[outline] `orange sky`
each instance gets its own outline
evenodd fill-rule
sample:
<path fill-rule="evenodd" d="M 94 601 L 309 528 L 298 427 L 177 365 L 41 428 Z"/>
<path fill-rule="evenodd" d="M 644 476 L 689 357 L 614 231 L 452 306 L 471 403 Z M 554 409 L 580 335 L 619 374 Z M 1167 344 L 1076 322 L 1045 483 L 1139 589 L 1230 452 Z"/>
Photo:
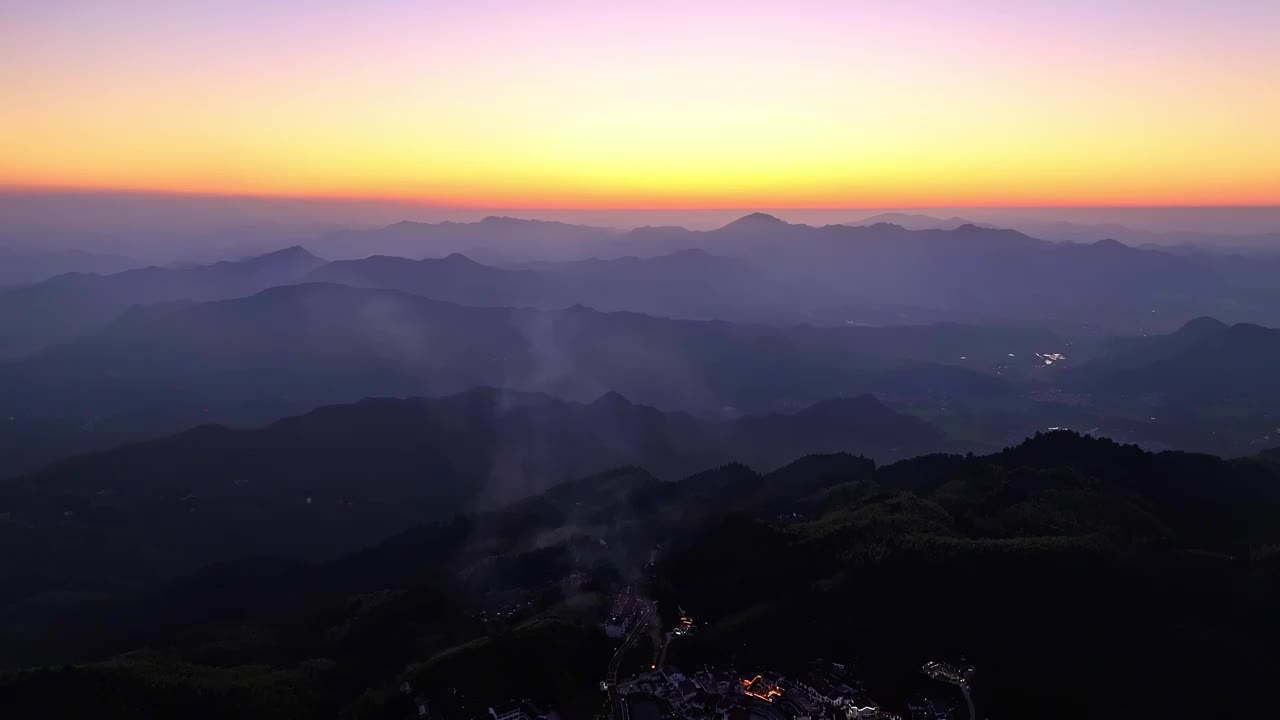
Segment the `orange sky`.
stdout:
<path fill-rule="evenodd" d="M 160 2 L 156 0 L 69 0 L 0 12 L 0 186 L 412 198 L 443 204 L 514 207 L 770 207 L 1158 204 L 1280 204 L 1280 3 L 1239 1 L 1091 2 L 826 2 L 819 0 L 614 3 L 484 0 L 452 4 L 409 2 Z"/>

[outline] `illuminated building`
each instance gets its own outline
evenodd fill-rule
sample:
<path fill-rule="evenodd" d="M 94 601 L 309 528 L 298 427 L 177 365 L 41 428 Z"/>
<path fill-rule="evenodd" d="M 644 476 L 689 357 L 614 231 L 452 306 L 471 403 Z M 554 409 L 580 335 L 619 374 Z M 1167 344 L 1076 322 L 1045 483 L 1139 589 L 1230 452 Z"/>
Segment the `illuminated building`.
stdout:
<path fill-rule="evenodd" d="M 763 679 L 761 675 L 756 675 L 753 679 L 740 681 L 744 689 L 744 693 L 749 696 L 754 697 L 772 703 L 774 698 L 782 695 L 782 691 L 775 684 Z"/>

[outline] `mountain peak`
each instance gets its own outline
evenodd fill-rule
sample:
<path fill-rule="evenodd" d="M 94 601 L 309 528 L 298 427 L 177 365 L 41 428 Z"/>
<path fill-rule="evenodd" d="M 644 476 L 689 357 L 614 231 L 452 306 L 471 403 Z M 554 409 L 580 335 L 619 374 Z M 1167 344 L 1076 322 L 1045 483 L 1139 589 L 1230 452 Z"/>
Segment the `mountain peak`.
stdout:
<path fill-rule="evenodd" d="M 320 259 L 304 247 L 297 245 L 289 247 L 255 256 L 246 258 L 246 262 L 303 261 L 312 261 L 319 262 Z"/>
<path fill-rule="evenodd" d="M 589 405 L 594 408 L 616 410 L 630 408 L 635 405 L 622 395 L 615 391 L 610 391 L 603 394 Z"/>
<path fill-rule="evenodd" d="M 525 227 L 534 227 L 563 226 L 566 224 L 561 222 L 521 218 L 506 216 L 487 216 L 479 221 L 479 225 L 492 226 Z"/>
<path fill-rule="evenodd" d="M 1202 316 L 1193 319 L 1187 322 L 1176 331 L 1177 334 L 1191 334 L 1203 336 L 1215 333 L 1228 328 L 1227 324 L 1215 318 L 1208 316 Z"/>
<path fill-rule="evenodd" d="M 455 252 L 441 258 L 438 262 L 454 266 L 463 267 L 477 267 L 481 264 L 463 254 Z"/>
<path fill-rule="evenodd" d="M 789 224 L 770 214 L 759 212 L 754 212 L 731 222 L 723 226 L 722 230 L 733 229 L 746 229 L 751 230 L 768 229 L 786 226 Z"/>
<path fill-rule="evenodd" d="M 1128 249 L 1128 246 L 1112 238 L 1104 238 L 1093 243 L 1093 246 L 1098 248 L 1113 249 Z"/>
<path fill-rule="evenodd" d="M 984 225 L 956 216 L 945 218 L 916 213 L 896 212 L 888 212 L 870 216 L 857 221 L 844 224 L 852 226 L 875 226 L 881 224 L 891 225 L 914 231 L 929 230 L 951 230 L 966 225 Z"/>
<path fill-rule="evenodd" d="M 1236 341 L 1273 341 L 1280 335 L 1280 331 L 1253 323 L 1237 323 L 1227 328 L 1227 336 Z"/>

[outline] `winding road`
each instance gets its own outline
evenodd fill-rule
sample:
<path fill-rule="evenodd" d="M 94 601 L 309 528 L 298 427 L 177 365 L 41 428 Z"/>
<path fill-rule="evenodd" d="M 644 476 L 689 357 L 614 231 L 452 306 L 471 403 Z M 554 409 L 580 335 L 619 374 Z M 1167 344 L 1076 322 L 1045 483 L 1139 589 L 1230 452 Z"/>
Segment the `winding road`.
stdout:
<path fill-rule="evenodd" d="M 606 677 L 606 684 L 611 706 L 613 720 L 628 720 L 627 711 L 616 688 L 618 671 L 622 660 L 626 652 L 634 646 L 649 624 L 652 619 L 655 609 L 651 603 L 646 602 L 643 616 L 635 625 L 628 634 L 621 645 L 611 658 Z"/>

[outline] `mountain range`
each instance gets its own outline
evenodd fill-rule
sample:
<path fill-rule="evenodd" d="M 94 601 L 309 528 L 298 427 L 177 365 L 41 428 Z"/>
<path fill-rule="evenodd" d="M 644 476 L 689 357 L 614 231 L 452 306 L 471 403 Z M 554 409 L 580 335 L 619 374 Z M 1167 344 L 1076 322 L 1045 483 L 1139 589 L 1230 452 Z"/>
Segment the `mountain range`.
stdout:
<path fill-rule="evenodd" d="M 1126 340 L 1119 350 L 1102 361 L 1076 369 L 1067 374 L 1068 381 L 1091 392 L 1106 404 L 1117 406 L 1129 403 L 1164 412 L 1208 414 L 1276 422 L 1271 427 L 1280 440 L 1280 390 L 1271 379 L 1280 361 L 1280 330 L 1249 324 L 1228 325 L 1211 318 L 1200 318 L 1169 335 Z"/>
<path fill-rule="evenodd" d="M 805 310 L 785 302 L 763 303 L 758 298 L 763 295 L 781 299 L 778 289 L 771 287 L 768 276 L 741 260 L 714 256 L 702 250 L 683 250 L 669 255 L 531 263 L 509 268 L 483 265 L 457 253 L 438 259 L 413 260 L 386 256 L 328 263 L 312 271 L 306 279 L 312 282 L 332 282 L 351 286 L 400 290 L 436 299 L 470 305 L 487 306 L 561 308 L 580 304 L 604 311 L 626 310 L 679 318 L 782 321 L 803 318 Z"/>
<path fill-rule="evenodd" d="M 1225 316 L 1237 322 L 1280 323 L 1274 309 L 1277 292 L 1261 278 L 1280 269 L 1275 259 L 1192 255 L 1129 246 L 1105 237 L 1089 243 L 1053 243 L 1015 231 L 966 223 L 945 229 L 911 230 L 887 223 L 853 227 L 838 225 L 815 227 L 786 223 L 770 216 L 755 213 L 713 231 L 690 231 L 679 228 L 640 228 L 618 238 L 617 252 L 633 254 L 670 252 L 680 248 L 701 248 L 713 253 L 747 259 L 768 271 L 775 282 L 791 289 L 810 289 L 815 295 L 793 295 L 796 304 L 854 308 L 871 303 L 900 308 L 948 309 L 959 317 L 996 323 L 1036 325 L 1079 336 L 1170 331 L 1199 315 Z"/>
<path fill-rule="evenodd" d="M 941 431 L 921 420 L 896 413 L 871 397 L 829 400 L 798 412 L 711 421 L 634 404 L 613 393 L 583 405 L 541 395 L 481 389 L 436 399 L 368 399 L 355 404 L 325 407 L 252 430 L 205 426 L 168 437 L 69 459 L 32 474 L 0 482 L 0 575 L 7 580 L 0 594 L 0 608 L 38 606 L 40 598 L 124 591 L 194 571 L 204 565 L 259 554 L 299 560 L 319 560 L 354 551 L 412 525 L 458 513 L 493 509 L 544 491 L 558 483 L 618 467 L 642 465 L 672 480 L 732 462 L 746 462 L 765 471 L 814 452 L 853 452 L 889 461 L 949 447 Z"/>
<path fill-rule="evenodd" d="M 0 407 L 11 433 L 46 422 L 61 422 L 76 448 L 98 435 L 98 445 L 167 432 L 204 422 L 259 423 L 322 405 L 375 396 L 440 395 L 485 385 L 546 392 L 586 402 L 612 390 L 643 404 L 715 415 L 798 409 L 829 398 L 874 393 L 897 407 L 1000 403 L 1018 392 L 995 372 L 1018 363 L 1029 373 L 1038 363 L 1033 354 L 1054 340 L 1042 333 L 943 325 L 878 328 L 785 327 L 677 320 L 633 313 L 604 313 L 577 306 L 561 310 L 517 309 L 462 306 L 395 291 L 314 283 L 274 288 L 243 298 L 202 303 L 173 303 L 134 308 L 104 328 L 0 366 Z"/>
<path fill-rule="evenodd" d="M 671 264 L 691 265 L 690 249 L 749 262 L 732 269 L 725 261 L 703 258 L 702 274 L 711 263 L 729 276 L 706 289 L 721 307 L 741 307 L 734 319 L 841 322 L 846 318 L 886 325 L 925 318 L 1038 325 L 1073 334 L 1094 335 L 1171 331 L 1196 316 L 1212 315 L 1238 322 L 1280 324 L 1274 309 L 1277 294 L 1269 280 L 1280 267 L 1274 259 L 1217 254 L 1190 254 L 1123 243 L 1106 234 L 1088 235 L 1088 242 L 1049 242 L 1034 235 L 954 219 L 935 222 L 926 216 L 893 216 L 919 230 L 882 222 L 865 227 L 797 225 L 755 212 L 712 231 L 692 231 L 677 227 L 645 227 L 625 232 L 509 218 L 489 218 L 478 223 L 401 224 L 367 234 L 426 234 L 421 244 L 435 250 L 410 256 L 464 253 L 494 265 L 596 258 L 607 260 L 671 255 Z M 619 272 L 568 272 L 570 281 L 594 274 L 588 283 L 635 279 L 616 264 L 603 266 Z M 676 293 L 681 302 L 669 302 L 660 310 L 693 316 L 686 306 L 704 313 L 690 293 Z M 359 232 L 343 240 L 350 245 L 367 246 Z M 634 305 L 647 297 L 641 292 L 628 295 L 625 302 Z M 517 238 L 533 239 L 511 251 Z"/>
<path fill-rule="evenodd" d="M 178 268 L 146 267 L 111 274 L 81 273 L 62 274 L 35 284 L 13 288 L 0 293 L 0 358 L 13 357 L 35 350 L 52 342 L 100 328 L 131 306 L 183 300 L 210 300 L 239 297 L 271 287 L 298 282 L 311 270 L 323 262 L 301 247 L 293 247 L 245 260 Z"/>
<path fill-rule="evenodd" d="M 967 225 L 973 225 L 979 227 L 994 228 L 999 227 L 988 223 L 979 223 L 956 216 L 944 218 L 915 213 L 889 212 L 872 215 L 857 221 L 845 223 L 852 226 L 870 226 L 880 224 L 892 224 L 912 231 L 935 230 L 954 230 Z"/>
<path fill-rule="evenodd" d="M 1085 244 L 1048 242 L 1010 230 L 945 221 L 945 229 L 912 230 L 884 222 L 861 227 L 796 225 L 757 212 L 709 232 L 676 228 L 642 228 L 624 231 L 494 217 L 477 223 L 399 224 L 380 229 L 326 236 L 320 251 L 328 256 L 364 258 L 327 266 L 299 247 L 244 261 L 183 268 L 148 268 L 112 275 L 72 274 L 0 293 L 0 354 L 11 357 L 97 326 L 133 304 L 236 297 L 305 278 L 408 291 L 467 304 L 561 307 L 578 303 L 606 310 L 632 310 L 672 316 L 755 322 L 839 324 L 850 322 L 882 325 L 949 320 L 973 324 L 1034 326 L 1076 336 L 1169 332 L 1195 317 L 1209 315 L 1233 322 L 1280 325 L 1277 291 L 1269 280 L 1280 268 L 1272 259 L 1183 254 L 1133 247 L 1108 239 Z M 368 256 L 393 249 L 401 258 Z"/>
<path fill-rule="evenodd" d="M 649 278 L 658 283 L 674 263 L 699 277 L 699 263 L 720 261 L 696 252 L 669 258 L 585 262 L 514 270 L 486 267 L 461 256 L 427 261 L 393 259 L 317 265 L 313 272 L 360 271 L 347 281 L 395 285 L 485 306 L 459 305 L 408 292 L 322 283 L 278 286 L 247 297 L 206 302 L 180 301 L 132 307 L 100 327 L 0 365 L 0 474 L 11 474 L 72 452 L 132 441 L 209 422 L 254 425 L 330 403 L 352 402 L 368 396 L 441 395 L 481 386 L 501 386 L 588 401 L 612 390 L 643 404 L 710 415 L 791 411 L 834 397 L 874 394 L 892 406 L 928 417 L 981 448 L 1063 425 L 1163 447 L 1186 447 L 1232 453 L 1271 443 L 1272 330 L 1245 325 L 1219 336 L 1192 331 L 1217 328 L 1215 321 L 1200 320 L 1171 335 L 1084 342 L 1045 332 L 952 324 L 876 327 L 811 327 L 680 320 L 628 312 L 601 312 L 578 305 L 559 308 L 540 291 L 548 287 L 577 287 L 608 295 L 610 282 L 556 285 L 546 279 L 559 273 L 605 279 L 636 264 L 656 263 Z M 243 264 L 212 265 L 235 279 L 201 285 L 184 291 L 174 280 L 148 285 L 147 292 L 230 293 L 274 275 L 246 272 Z M 285 256 L 286 274 L 319 262 L 297 251 Z M 499 307 L 520 292 L 545 307 Z M 616 300 L 630 292 L 625 283 L 617 283 Z"/>
<path fill-rule="evenodd" d="M 890 212 L 878 214 L 847 223 L 849 225 L 871 225 L 882 222 L 895 224 L 913 230 L 951 230 L 965 224 L 973 224 L 984 227 L 1003 227 L 1013 229 L 1051 242 L 1091 243 L 1104 239 L 1113 239 L 1132 246 L 1183 253 L 1192 252 L 1204 254 L 1250 254 L 1273 256 L 1280 252 L 1280 233 L 1234 233 L 1203 231 L 1158 231 L 1132 227 L 1117 223 L 1083 223 L 1037 219 L 1029 217 L 1005 217 L 989 222 L 979 222 L 955 216 L 945 218 L 916 213 Z"/>
<path fill-rule="evenodd" d="M 120 272 L 139 266 L 139 262 L 123 256 L 72 250 L 53 250 L 0 246 L 0 287 L 27 285 L 67 273 L 92 273 L 107 274 Z"/>
<path fill-rule="evenodd" d="M 21 267 L 0 295 L 0 668 L 0 695 L 0 716 L 386 718 L 419 715 L 470 719 L 511 698 L 551 700 L 566 719 L 599 715 L 616 645 L 603 630 L 618 596 L 653 600 L 652 656 L 694 672 L 710 665 L 804 671 L 818 657 L 848 662 L 887 709 L 904 715 L 907 697 L 938 689 L 918 672 L 925 659 L 964 657 L 978 667 L 971 695 L 991 718 L 1263 716 L 1280 642 L 1280 381 L 1280 259 L 1145 248 L 1118 234 L 1076 242 L 951 218 L 886 213 L 858 225 L 808 226 L 753 212 L 712 231 L 653 226 L 629 231 L 491 216 L 477 223 L 402 223 L 374 230 L 326 232 L 312 245 L 214 264 L 113 270 L 110 260 L 51 278 Z M 623 675 L 663 662 L 634 647 Z M 693 633 L 664 635 L 685 614 Z"/>
<path fill-rule="evenodd" d="M 598 247 L 606 244 L 620 233 L 614 229 L 508 217 L 491 216 L 474 223 L 458 222 L 427 223 L 404 221 L 371 230 L 349 230 L 331 233 L 310 242 L 321 254 L 337 259 L 355 259 L 376 255 L 391 255 L 411 258 L 436 257 L 459 253 L 484 261 L 520 262 L 553 259 L 573 259 L 592 256 Z"/>

